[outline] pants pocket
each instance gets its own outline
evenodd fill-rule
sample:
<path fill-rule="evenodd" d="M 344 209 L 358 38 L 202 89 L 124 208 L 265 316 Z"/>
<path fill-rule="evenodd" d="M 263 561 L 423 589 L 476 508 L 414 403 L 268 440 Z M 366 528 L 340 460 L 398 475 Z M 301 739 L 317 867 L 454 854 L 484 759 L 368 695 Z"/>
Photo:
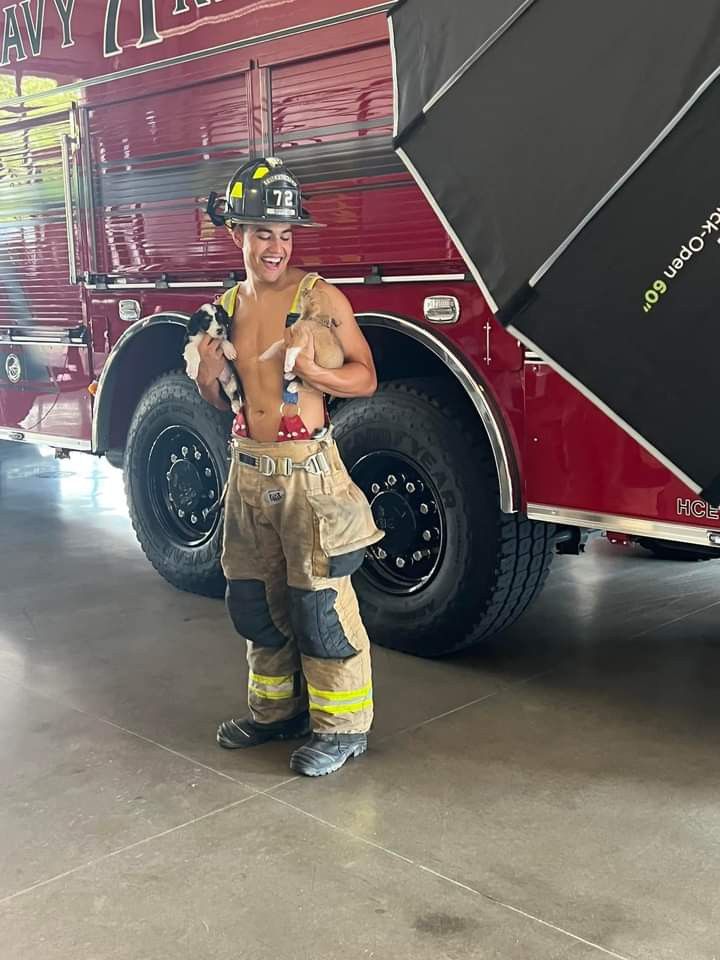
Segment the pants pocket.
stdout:
<path fill-rule="evenodd" d="M 385 534 L 376 527 L 368 501 L 360 489 L 350 481 L 332 493 L 308 493 L 307 497 L 313 514 L 319 550 L 328 561 L 324 571 L 316 570 L 316 576 L 348 576 L 359 568 L 366 548 L 382 539 Z M 339 562 L 336 558 L 345 557 L 344 562 Z"/>

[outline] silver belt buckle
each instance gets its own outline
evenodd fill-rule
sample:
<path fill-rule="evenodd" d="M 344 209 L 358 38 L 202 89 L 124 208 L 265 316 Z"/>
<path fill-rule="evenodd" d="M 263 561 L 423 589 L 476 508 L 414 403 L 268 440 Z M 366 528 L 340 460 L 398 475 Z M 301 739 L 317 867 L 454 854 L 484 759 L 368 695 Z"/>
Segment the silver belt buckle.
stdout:
<path fill-rule="evenodd" d="M 314 476 L 322 474 L 326 474 L 330 472 L 329 464 L 323 452 L 319 452 L 307 459 L 303 464 L 299 465 L 310 474 Z"/>
<path fill-rule="evenodd" d="M 257 468 L 260 474 L 266 477 L 272 477 L 276 472 L 276 463 L 274 459 L 266 455 L 261 455 L 258 459 Z"/>
<path fill-rule="evenodd" d="M 280 476 L 289 477 L 292 475 L 294 465 L 292 459 L 287 457 L 279 457 L 276 462 L 276 474 Z"/>

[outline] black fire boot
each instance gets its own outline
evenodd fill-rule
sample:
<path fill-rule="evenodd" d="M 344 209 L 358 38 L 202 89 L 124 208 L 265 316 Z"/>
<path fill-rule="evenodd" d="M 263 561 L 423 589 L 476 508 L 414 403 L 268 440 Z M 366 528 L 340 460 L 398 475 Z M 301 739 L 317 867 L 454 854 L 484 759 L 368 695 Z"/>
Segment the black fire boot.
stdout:
<path fill-rule="evenodd" d="M 256 746 L 272 740 L 286 740 L 302 738 L 310 733 L 310 724 L 309 715 L 307 711 L 290 719 L 266 724 L 259 724 L 248 718 L 227 720 L 221 723 L 217 731 L 217 742 L 223 747 L 230 749 L 247 748 Z"/>
<path fill-rule="evenodd" d="M 321 776 L 337 771 L 351 757 L 358 757 L 367 750 L 368 738 L 367 733 L 345 734 L 322 734 L 314 733 L 307 743 L 293 752 L 290 761 L 290 769 L 307 776 Z"/>

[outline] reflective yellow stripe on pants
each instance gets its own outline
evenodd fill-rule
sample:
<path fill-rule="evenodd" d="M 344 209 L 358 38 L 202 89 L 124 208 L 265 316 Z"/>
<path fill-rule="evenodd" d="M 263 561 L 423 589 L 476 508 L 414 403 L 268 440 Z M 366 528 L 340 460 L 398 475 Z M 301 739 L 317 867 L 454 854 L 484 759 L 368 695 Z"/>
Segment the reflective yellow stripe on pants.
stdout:
<path fill-rule="evenodd" d="M 309 707 L 311 711 L 318 711 L 335 715 L 355 713 L 371 708 L 373 704 L 371 683 L 355 690 L 339 691 L 330 691 L 320 690 L 308 684 Z"/>
<path fill-rule="evenodd" d="M 294 695 L 294 676 L 272 676 L 257 674 L 250 670 L 249 679 L 249 690 L 259 698 L 271 700 L 293 699 Z"/>

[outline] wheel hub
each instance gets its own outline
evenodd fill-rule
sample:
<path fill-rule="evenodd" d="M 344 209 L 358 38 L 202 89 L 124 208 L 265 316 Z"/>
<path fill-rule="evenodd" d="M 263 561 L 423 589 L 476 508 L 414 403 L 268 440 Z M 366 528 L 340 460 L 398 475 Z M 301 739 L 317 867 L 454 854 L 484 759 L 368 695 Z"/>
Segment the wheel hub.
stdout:
<path fill-rule="evenodd" d="M 445 550 L 445 519 L 438 492 L 430 476 L 414 460 L 394 451 L 376 451 L 360 459 L 350 470 L 352 478 L 369 499 L 376 525 L 386 533 L 384 539 L 368 550 L 362 573 L 386 592 L 398 594 L 414 593 L 428 585 L 439 569 Z"/>
<path fill-rule="evenodd" d="M 402 495 L 393 491 L 383 491 L 374 497 L 370 504 L 377 527 L 386 533 L 382 545 L 386 552 L 395 555 L 399 555 L 408 551 L 413 544 L 417 536 L 417 523 L 412 507 Z"/>
<path fill-rule="evenodd" d="M 187 511 L 194 510 L 200 501 L 203 487 L 199 473 L 193 464 L 186 460 L 178 460 L 172 464 L 168 476 L 168 488 L 170 500 L 175 507 Z"/>
<path fill-rule="evenodd" d="M 178 425 L 168 427 L 159 434 L 152 446 L 147 464 L 148 484 L 153 511 L 158 522 L 173 541 L 184 546 L 199 546 L 212 536 L 219 521 L 219 499 L 221 488 L 220 473 L 213 457 L 203 439 L 188 427 Z"/>

